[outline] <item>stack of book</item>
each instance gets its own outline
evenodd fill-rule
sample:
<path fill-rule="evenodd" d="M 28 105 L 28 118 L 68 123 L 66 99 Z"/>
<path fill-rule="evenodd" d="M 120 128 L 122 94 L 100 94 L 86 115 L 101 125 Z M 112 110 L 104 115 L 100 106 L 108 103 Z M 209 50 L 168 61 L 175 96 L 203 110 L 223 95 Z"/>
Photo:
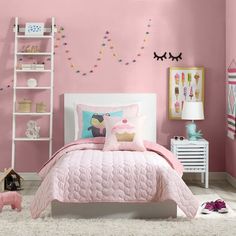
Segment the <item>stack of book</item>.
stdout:
<path fill-rule="evenodd" d="M 22 70 L 44 70 L 45 68 L 44 64 L 22 64 L 21 67 Z"/>

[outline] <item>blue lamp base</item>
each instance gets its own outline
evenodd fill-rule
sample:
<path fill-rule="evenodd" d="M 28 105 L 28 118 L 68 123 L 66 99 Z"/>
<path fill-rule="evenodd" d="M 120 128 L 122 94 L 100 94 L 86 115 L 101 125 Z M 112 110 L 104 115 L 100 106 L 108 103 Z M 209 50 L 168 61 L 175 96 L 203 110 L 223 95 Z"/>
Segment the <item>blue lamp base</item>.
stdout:
<path fill-rule="evenodd" d="M 198 131 L 197 132 L 197 127 L 195 123 L 194 122 L 193 120 L 192 122 L 186 125 L 186 131 L 188 140 L 192 141 L 196 141 L 201 138 L 202 138 L 202 134 L 200 130 Z"/>

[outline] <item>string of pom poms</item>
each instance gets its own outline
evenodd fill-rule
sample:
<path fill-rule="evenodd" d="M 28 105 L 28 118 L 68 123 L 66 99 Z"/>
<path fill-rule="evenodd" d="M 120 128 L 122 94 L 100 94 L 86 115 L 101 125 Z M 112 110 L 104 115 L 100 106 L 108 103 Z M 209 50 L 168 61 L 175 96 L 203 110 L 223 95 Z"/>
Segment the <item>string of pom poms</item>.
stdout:
<path fill-rule="evenodd" d="M 1 87 L 0 88 L 0 92 L 1 92 L 9 88 L 11 88 L 11 84 L 8 84 L 8 85 Z M 10 81 L 13 82 L 13 81 L 14 80 Z"/>
<path fill-rule="evenodd" d="M 99 64 L 102 60 L 105 48 L 108 47 L 110 50 L 113 56 L 119 64 L 122 64 L 126 66 L 130 65 L 137 62 L 138 58 L 142 56 L 143 51 L 145 48 L 148 37 L 150 35 L 151 19 L 150 20 L 149 18 L 148 23 L 146 26 L 145 35 L 142 41 L 142 43 L 137 54 L 133 56 L 131 60 L 124 60 L 116 50 L 116 48 L 114 45 L 110 31 L 107 30 L 104 35 L 102 40 L 100 49 L 98 51 L 98 56 L 97 54 L 96 62 L 87 70 L 82 70 L 80 66 L 75 63 L 71 55 L 71 51 L 68 44 L 66 35 L 64 27 L 59 27 L 58 34 L 56 38 L 55 50 L 56 49 L 61 45 L 64 47 L 64 51 L 68 60 L 70 68 L 74 70 L 75 72 L 76 73 L 81 75 L 84 77 L 94 72 L 99 65 Z"/>

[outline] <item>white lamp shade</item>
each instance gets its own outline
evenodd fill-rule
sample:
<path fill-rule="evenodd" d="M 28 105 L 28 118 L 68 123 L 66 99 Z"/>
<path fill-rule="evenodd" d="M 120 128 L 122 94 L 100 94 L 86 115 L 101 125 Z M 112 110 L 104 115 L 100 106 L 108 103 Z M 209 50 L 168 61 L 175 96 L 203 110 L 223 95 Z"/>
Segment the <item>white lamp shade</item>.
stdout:
<path fill-rule="evenodd" d="M 182 113 L 182 119 L 185 120 L 202 120 L 204 119 L 203 104 L 202 102 L 184 102 Z"/>

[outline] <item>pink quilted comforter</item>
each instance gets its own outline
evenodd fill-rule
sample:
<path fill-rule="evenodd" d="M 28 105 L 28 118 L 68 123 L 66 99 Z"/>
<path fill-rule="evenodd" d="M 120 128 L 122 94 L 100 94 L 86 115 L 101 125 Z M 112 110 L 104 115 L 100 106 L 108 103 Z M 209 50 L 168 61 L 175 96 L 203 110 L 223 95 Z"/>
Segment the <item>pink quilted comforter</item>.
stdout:
<path fill-rule="evenodd" d="M 182 165 L 174 156 L 171 152 L 160 145 L 145 141 L 145 145 L 148 151 L 144 152 L 122 151 L 102 151 L 104 143 L 104 138 L 96 138 L 94 139 L 84 139 L 70 144 L 64 147 L 54 154 L 50 160 L 45 164 L 39 173 L 43 180 L 31 204 L 31 214 L 33 218 L 39 217 L 41 212 L 47 208 L 51 201 L 56 200 L 63 202 L 77 202 L 81 203 L 94 202 L 149 202 L 169 200 L 174 200 L 177 204 L 188 217 L 195 217 L 198 207 L 198 202 L 181 178 L 183 169 Z"/>

